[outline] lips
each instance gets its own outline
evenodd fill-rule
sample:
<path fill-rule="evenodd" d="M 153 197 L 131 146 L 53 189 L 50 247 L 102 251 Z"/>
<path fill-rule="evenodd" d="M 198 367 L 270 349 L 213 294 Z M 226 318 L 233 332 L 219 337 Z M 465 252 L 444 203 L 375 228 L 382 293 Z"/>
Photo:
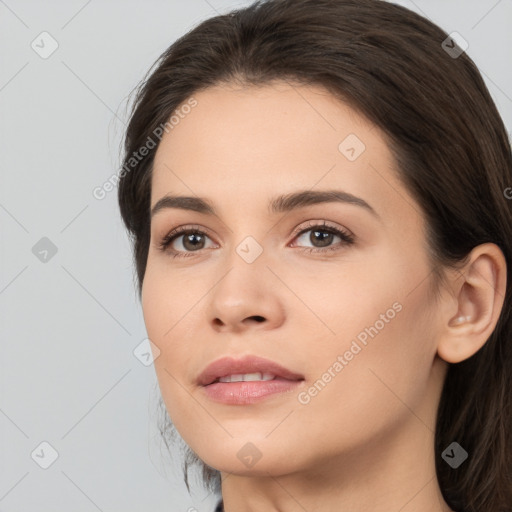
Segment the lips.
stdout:
<path fill-rule="evenodd" d="M 266 374 L 272 374 L 276 380 L 282 380 L 295 381 L 304 380 L 304 376 L 288 369 L 271 360 L 255 356 L 246 356 L 240 359 L 236 359 L 231 357 L 224 357 L 217 360 L 210 364 L 202 371 L 197 380 L 197 383 L 202 386 L 207 386 L 218 381 L 221 378 L 232 375 L 251 374 L 257 373 Z"/>

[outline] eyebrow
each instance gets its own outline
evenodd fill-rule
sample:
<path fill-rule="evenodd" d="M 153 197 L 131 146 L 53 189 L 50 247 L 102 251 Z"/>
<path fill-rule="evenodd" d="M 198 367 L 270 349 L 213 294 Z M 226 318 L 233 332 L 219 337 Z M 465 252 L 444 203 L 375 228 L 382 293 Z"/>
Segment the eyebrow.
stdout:
<path fill-rule="evenodd" d="M 281 195 L 274 198 L 269 202 L 268 209 L 270 213 L 275 214 L 287 212 L 305 207 L 311 205 L 323 203 L 337 202 L 351 204 L 364 208 L 374 216 L 380 218 L 377 212 L 363 199 L 347 192 L 340 190 L 321 190 L 317 191 L 307 190 L 303 190 L 297 192 Z M 166 195 L 159 200 L 154 206 L 151 211 L 151 218 L 160 211 L 170 208 L 174 208 L 193 211 L 208 215 L 217 215 L 215 208 L 207 199 L 199 197 L 187 196 Z"/>

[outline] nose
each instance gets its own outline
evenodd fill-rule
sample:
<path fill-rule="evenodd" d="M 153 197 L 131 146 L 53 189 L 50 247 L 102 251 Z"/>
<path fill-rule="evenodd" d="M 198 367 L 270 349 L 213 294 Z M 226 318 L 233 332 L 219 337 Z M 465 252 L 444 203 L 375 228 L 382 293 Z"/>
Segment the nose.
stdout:
<path fill-rule="evenodd" d="M 213 289 L 210 295 L 210 315 L 212 328 L 219 332 L 242 332 L 248 330 L 267 330 L 279 327 L 284 321 L 284 306 L 281 294 L 285 292 L 273 272 L 267 267 L 265 259 L 262 255 L 254 262 L 248 263 L 235 254 L 234 258 L 230 259 L 231 266 L 229 270 Z"/>

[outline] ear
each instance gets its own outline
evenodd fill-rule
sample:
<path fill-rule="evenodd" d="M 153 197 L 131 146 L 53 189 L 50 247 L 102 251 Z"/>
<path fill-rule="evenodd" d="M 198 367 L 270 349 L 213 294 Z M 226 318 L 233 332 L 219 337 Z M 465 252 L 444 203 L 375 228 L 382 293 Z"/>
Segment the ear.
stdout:
<path fill-rule="evenodd" d="M 437 351 L 439 356 L 448 363 L 458 363 L 474 355 L 486 342 L 496 327 L 503 306 L 506 290 L 507 274 L 506 261 L 502 252 L 496 244 L 486 243 L 474 248 L 469 255 L 463 267 L 459 269 L 455 278 L 451 280 L 451 298 L 444 299 L 444 315 L 441 319 Z"/>

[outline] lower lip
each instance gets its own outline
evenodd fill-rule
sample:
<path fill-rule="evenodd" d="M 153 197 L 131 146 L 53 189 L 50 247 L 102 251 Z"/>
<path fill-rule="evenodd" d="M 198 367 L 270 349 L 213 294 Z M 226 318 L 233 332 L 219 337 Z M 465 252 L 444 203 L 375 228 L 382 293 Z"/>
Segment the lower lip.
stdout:
<path fill-rule="evenodd" d="M 260 401 L 271 395 L 295 390 L 304 381 L 294 381 L 283 379 L 274 379 L 267 381 L 250 381 L 223 383 L 217 382 L 203 387 L 206 394 L 211 400 L 218 402 L 227 404 L 240 405 L 255 403 Z"/>

